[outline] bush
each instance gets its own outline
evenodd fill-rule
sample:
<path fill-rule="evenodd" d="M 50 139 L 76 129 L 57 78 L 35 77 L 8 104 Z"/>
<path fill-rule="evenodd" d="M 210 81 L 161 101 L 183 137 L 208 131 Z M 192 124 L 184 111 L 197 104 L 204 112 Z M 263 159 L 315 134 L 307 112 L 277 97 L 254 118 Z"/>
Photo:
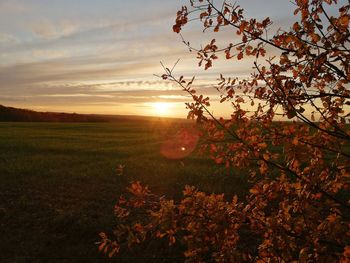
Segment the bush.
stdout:
<path fill-rule="evenodd" d="M 252 261 L 265 262 L 315 261 L 320 262 L 350 262 L 350 203 L 349 199 L 350 163 L 348 123 L 350 98 L 349 84 L 350 78 L 350 59 L 349 4 L 339 4 L 334 0 L 296 0 L 294 14 L 301 18 L 287 31 L 279 31 L 269 38 L 268 30 L 272 23 L 268 17 L 261 21 L 245 18 L 243 9 L 226 1 L 220 8 L 211 0 L 190 0 L 190 6 L 183 6 L 177 15 L 174 32 L 179 33 L 188 22 L 198 18 L 204 29 L 217 32 L 225 28 L 232 30 L 241 40 L 221 47 L 214 38 L 202 48 L 196 50 L 189 42 L 183 41 L 192 51 L 196 51 L 200 66 L 208 70 L 222 54 L 228 61 L 253 56 L 255 70 L 249 79 L 242 79 L 220 75 L 216 88 L 221 96 L 221 102 L 233 107 L 230 119 L 214 117 L 210 110 L 210 98 L 197 94 L 194 86 L 194 78 L 187 80 L 182 76 L 177 79 L 167 67 L 161 78 L 175 82 L 194 99 L 188 104 L 189 118 L 196 118 L 206 140 L 205 148 L 217 164 L 247 170 L 252 186 L 245 199 L 226 200 L 223 195 L 206 194 L 189 186 L 185 188 L 183 197 L 179 202 L 154 195 L 139 183 L 133 183 L 129 189 L 131 195 L 127 198 L 121 197 L 116 207 L 117 226 L 111 240 L 103 233 L 100 248 L 111 256 L 124 246 L 128 247 L 154 239 L 166 239 L 169 245 L 180 244 L 185 247 L 184 255 L 189 262 L 203 262 L 207 261 L 228 262 Z M 337 16 L 329 16 L 329 8 L 338 8 Z M 266 58 L 268 49 L 278 56 Z"/>

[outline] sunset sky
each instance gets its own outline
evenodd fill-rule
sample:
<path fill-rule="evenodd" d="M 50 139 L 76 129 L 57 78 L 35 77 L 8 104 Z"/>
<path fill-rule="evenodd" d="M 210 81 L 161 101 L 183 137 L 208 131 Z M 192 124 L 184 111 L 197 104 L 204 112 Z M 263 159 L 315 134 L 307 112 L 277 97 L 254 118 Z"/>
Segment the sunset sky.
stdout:
<path fill-rule="evenodd" d="M 0 0 L 0 104 L 43 111 L 57 111 L 87 113 L 145 115 L 185 117 L 186 113 L 184 102 L 190 100 L 179 88 L 157 78 L 152 74 L 162 74 L 160 60 L 170 67 L 180 58 L 175 74 L 190 77 L 195 74 L 198 78 L 198 86 L 206 95 L 216 92 L 207 84 L 214 83 L 220 72 L 234 76 L 247 76 L 251 68 L 249 61 L 222 63 L 207 71 L 198 68 L 195 54 L 191 54 L 181 41 L 180 36 L 172 32 L 176 11 L 189 1 L 181 0 L 54 0 Z M 294 19 L 291 15 L 294 6 L 287 0 L 245 0 L 240 3 L 251 17 L 263 18 L 269 16 L 275 23 L 276 28 L 290 24 Z M 195 23 L 185 28 L 183 36 L 197 46 L 209 39 L 212 35 L 203 34 Z M 228 41 L 234 34 L 217 36 Z M 225 111 L 221 106 L 212 110 L 220 114 Z"/>

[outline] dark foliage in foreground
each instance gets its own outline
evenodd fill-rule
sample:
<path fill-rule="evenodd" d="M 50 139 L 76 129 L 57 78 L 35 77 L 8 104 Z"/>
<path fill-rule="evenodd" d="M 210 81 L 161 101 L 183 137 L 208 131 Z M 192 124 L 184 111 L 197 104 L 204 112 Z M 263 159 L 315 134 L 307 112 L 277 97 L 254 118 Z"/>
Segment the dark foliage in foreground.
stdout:
<path fill-rule="evenodd" d="M 189 42 L 183 41 L 192 51 L 196 51 L 200 66 L 210 69 L 222 53 L 228 61 L 248 57 L 254 58 L 254 72 L 248 80 L 220 75 L 216 88 L 221 96 L 221 102 L 233 107 L 230 119 L 215 118 L 210 109 L 210 98 L 197 94 L 194 84 L 194 78 L 187 80 L 183 77 L 176 78 L 173 74 L 173 69 L 166 68 L 162 78 L 176 83 L 192 96 L 193 102 L 187 104 L 190 118 L 196 118 L 201 125 L 206 142 L 204 147 L 217 164 L 248 171 L 247 179 L 252 185 L 246 197 L 228 200 L 219 194 L 207 194 L 192 187 L 185 187 L 183 199 L 176 201 L 152 194 L 149 189 L 136 182 L 128 189 L 130 196 L 121 196 L 115 207 L 117 222 L 111 238 L 102 232 L 99 249 L 111 257 L 123 249 L 156 239 L 166 240 L 171 245 L 180 245 L 188 262 L 194 262 L 346 262 L 350 262 L 350 210 L 349 191 L 350 175 L 349 130 L 346 124 L 349 117 L 350 93 L 350 57 L 349 4 L 332 0 L 295 0 L 295 14 L 300 18 L 287 31 L 279 30 L 273 36 L 269 36 L 270 19 L 247 19 L 239 5 L 228 2 L 218 6 L 212 0 L 190 0 L 190 5 L 178 10 L 174 31 L 178 34 L 189 21 L 199 20 L 205 31 L 212 30 L 218 32 L 225 28 L 238 36 L 239 41 L 220 47 L 215 38 L 198 50 L 193 48 Z M 277 117 L 294 120 L 290 123 L 274 124 Z M 335 17 L 329 14 L 329 6 L 338 9 Z M 265 58 L 268 49 L 274 49 L 273 57 Z"/>

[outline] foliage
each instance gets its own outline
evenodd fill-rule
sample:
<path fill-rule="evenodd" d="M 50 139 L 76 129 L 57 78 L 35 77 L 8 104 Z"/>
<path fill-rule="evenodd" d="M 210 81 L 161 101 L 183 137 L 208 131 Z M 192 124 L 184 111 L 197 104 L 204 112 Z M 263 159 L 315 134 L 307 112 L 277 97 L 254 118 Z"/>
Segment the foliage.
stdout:
<path fill-rule="evenodd" d="M 230 119 L 216 118 L 210 113 L 210 98 L 197 94 L 193 84 L 195 79 L 187 80 L 183 77 L 175 78 L 172 70 L 165 68 L 163 78 L 175 82 L 193 97 L 193 102 L 187 104 L 190 118 L 198 118 L 207 143 L 203 146 L 210 154 L 217 164 L 248 170 L 252 186 L 246 199 L 229 201 L 222 195 L 208 195 L 191 187 L 186 187 L 183 199 L 177 202 L 153 195 L 147 188 L 136 182 L 129 189 L 131 197 L 121 198 L 116 206 L 116 215 L 119 223 L 114 232 L 116 239 L 112 241 L 102 234 L 101 250 L 113 254 L 118 251 L 120 244 L 127 241 L 129 247 L 154 238 L 167 239 L 170 246 L 177 242 L 186 247 L 184 254 L 188 261 L 200 262 L 205 261 L 231 262 L 248 261 L 267 262 L 314 261 L 321 262 L 350 262 L 350 203 L 348 194 L 350 178 L 350 154 L 346 149 L 350 136 L 347 124 L 350 101 L 350 59 L 349 4 L 340 4 L 335 0 L 295 0 L 295 13 L 300 19 L 287 31 L 280 30 L 270 37 L 268 33 L 272 23 L 269 18 L 260 21 L 246 18 L 243 9 L 236 4 L 225 2 L 220 7 L 210 0 L 190 0 L 190 6 L 183 6 L 177 15 L 174 32 L 179 33 L 188 22 L 197 19 L 202 23 L 204 31 L 211 30 L 217 32 L 225 28 L 236 33 L 240 41 L 220 47 L 215 38 L 201 49 L 193 48 L 189 42 L 183 41 L 190 49 L 196 51 L 200 66 L 209 69 L 222 54 L 226 60 L 240 60 L 246 57 L 254 57 L 254 71 L 249 79 L 220 76 L 216 89 L 221 95 L 221 102 L 233 107 Z M 336 16 L 329 15 L 329 8 L 338 9 Z M 290 119 L 290 122 L 276 122 L 279 118 Z M 265 57 L 272 52 L 272 57 Z"/>

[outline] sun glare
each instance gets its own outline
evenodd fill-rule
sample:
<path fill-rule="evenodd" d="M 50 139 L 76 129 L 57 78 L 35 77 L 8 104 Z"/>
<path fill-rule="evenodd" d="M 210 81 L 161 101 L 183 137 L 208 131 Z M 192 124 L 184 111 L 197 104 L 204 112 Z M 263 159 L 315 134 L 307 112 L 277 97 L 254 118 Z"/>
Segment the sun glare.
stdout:
<path fill-rule="evenodd" d="M 158 103 L 152 103 L 153 110 L 156 115 L 166 115 L 170 113 L 170 109 L 171 107 L 170 103 L 156 102 Z"/>

